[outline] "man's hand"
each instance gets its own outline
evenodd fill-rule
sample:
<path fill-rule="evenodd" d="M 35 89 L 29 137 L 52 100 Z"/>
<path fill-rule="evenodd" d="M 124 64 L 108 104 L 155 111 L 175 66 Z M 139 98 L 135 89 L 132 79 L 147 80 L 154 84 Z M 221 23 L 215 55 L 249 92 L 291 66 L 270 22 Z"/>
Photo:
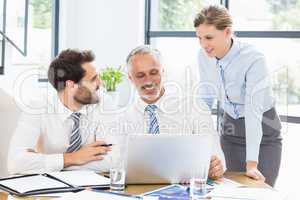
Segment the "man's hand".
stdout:
<path fill-rule="evenodd" d="M 265 181 L 265 177 L 263 175 L 257 168 L 257 162 L 253 161 L 247 161 L 246 168 L 246 175 L 249 177 L 259 181 L 263 181 L 263 182 Z"/>
<path fill-rule="evenodd" d="M 65 168 L 73 165 L 82 165 L 88 163 L 92 161 L 102 160 L 104 157 L 102 156 L 107 154 L 107 152 L 111 151 L 111 147 L 104 147 L 100 145 L 107 144 L 103 141 L 97 141 L 95 142 L 85 146 L 82 146 L 81 149 L 75 152 L 69 153 L 64 153 L 64 166 Z"/>
<path fill-rule="evenodd" d="M 217 179 L 222 177 L 224 173 L 224 171 L 222 163 L 220 159 L 216 156 L 212 156 L 211 159 L 210 164 L 209 175 L 208 173 L 209 178 L 213 179 Z"/>

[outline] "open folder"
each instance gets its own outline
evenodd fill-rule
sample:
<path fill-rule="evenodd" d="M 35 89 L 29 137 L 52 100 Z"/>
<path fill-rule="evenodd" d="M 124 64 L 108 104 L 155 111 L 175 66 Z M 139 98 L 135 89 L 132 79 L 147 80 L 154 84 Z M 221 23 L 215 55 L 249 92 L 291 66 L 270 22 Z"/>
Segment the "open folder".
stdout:
<path fill-rule="evenodd" d="M 94 188 L 108 188 L 110 183 L 110 179 L 103 176 L 99 175 L 94 172 L 90 171 L 65 171 L 61 172 L 57 172 L 40 174 L 34 174 L 15 177 L 6 178 L 0 179 L 0 189 L 8 192 L 11 194 L 19 196 L 25 196 L 32 195 L 53 193 L 64 192 L 72 192 L 79 191 L 87 187 Z"/>

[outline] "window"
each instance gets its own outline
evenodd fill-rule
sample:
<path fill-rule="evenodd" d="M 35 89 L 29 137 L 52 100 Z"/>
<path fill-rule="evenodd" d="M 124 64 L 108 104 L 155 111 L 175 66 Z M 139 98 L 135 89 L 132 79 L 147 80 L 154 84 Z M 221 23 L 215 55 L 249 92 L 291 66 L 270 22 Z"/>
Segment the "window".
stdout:
<path fill-rule="evenodd" d="M 7 41 L 11 43 L 13 47 L 8 49 L 6 57 L 7 61 L 4 65 L 9 65 L 9 67 L 31 67 L 44 69 L 48 66 L 51 59 L 57 51 L 58 29 L 57 31 L 58 23 L 58 6 L 59 0 L 1 0 L 7 3 L 4 10 L 5 16 L 3 15 L 6 20 L 4 20 L 5 24 L 5 34 L 7 37 Z"/>
<path fill-rule="evenodd" d="M 186 80 L 185 76 L 187 76 L 188 70 L 193 70 L 197 67 L 196 64 L 196 55 L 198 48 L 198 40 L 195 38 L 191 38 L 169 37 L 167 38 L 152 38 L 150 41 L 152 46 L 153 45 L 162 52 L 163 61 L 166 77 L 169 80 Z M 189 52 L 183 54 L 182 52 Z"/>
<path fill-rule="evenodd" d="M 300 107 L 300 82 L 298 78 L 300 75 L 300 59 L 297 55 L 297 49 L 300 49 L 300 39 L 276 38 L 240 38 L 240 40 L 253 44 L 265 54 L 270 74 L 270 78 L 272 78 L 273 86 L 273 92 L 277 102 L 277 109 L 281 115 L 286 115 L 295 116 L 299 115 Z"/>
<path fill-rule="evenodd" d="M 300 11 L 300 0 L 278 0 L 274 1 L 268 0 L 255 0 L 256 4 L 252 1 L 229 1 L 179 0 L 174 1 L 164 0 L 160 1 L 154 0 L 148 0 L 146 3 L 146 22 L 151 23 L 146 25 L 146 36 L 145 41 L 161 50 L 166 68 L 168 78 L 172 80 L 179 80 L 188 66 L 192 69 L 196 67 L 196 53 L 199 47 L 192 25 L 194 15 L 205 5 L 218 3 L 226 5 L 233 17 L 237 37 L 255 45 L 265 53 L 271 72 L 271 76 L 273 83 L 273 90 L 278 104 L 278 108 L 283 121 L 294 122 L 300 122 L 300 116 L 297 111 L 298 106 L 300 110 L 300 83 L 296 77 L 300 75 L 300 60 L 297 55 L 297 50 L 300 46 L 300 32 L 294 30 L 300 30 L 300 18 L 295 18 L 292 14 L 295 9 Z M 289 54 L 282 53 L 289 52 Z"/>
<path fill-rule="evenodd" d="M 241 1 L 230 1 L 229 5 L 229 9 L 231 13 L 234 20 L 235 29 L 241 31 L 250 30 L 281 31 L 300 31 L 300 4 L 298 0 L 245 0 Z"/>
<path fill-rule="evenodd" d="M 21 55 L 21 54 L 14 50 L 12 53 L 12 65 L 34 66 L 45 67 L 48 65 L 51 58 L 52 50 L 51 48 L 52 44 L 52 0 L 29 0 L 29 9 L 28 32 L 28 52 L 26 56 Z"/>
<path fill-rule="evenodd" d="M 198 43 L 192 31 L 194 30 L 193 23 L 193 19 L 198 11 L 206 5 L 213 3 L 213 4 L 217 4 L 219 0 L 154 0 L 145 1 L 148 5 L 148 15 L 152 17 L 147 18 L 149 30 L 147 31 L 146 43 L 150 43 L 160 49 L 163 55 L 164 64 L 168 80 L 187 80 L 183 76 L 187 75 L 187 71 L 195 69 L 196 65 L 196 55 L 198 47 Z M 183 55 L 181 52 L 190 52 Z"/>
<path fill-rule="evenodd" d="M 7 37 L 15 47 L 20 53 L 26 55 L 27 30 L 28 12 L 28 5 L 26 1 L 27 0 L 10 0 L 8 1 L 6 0 L 5 11 L 6 16 L 5 17 L 5 34 Z"/>
<path fill-rule="evenodd" d="M 289 175 L 289 179 L 294 175 L 289 172 L 292 168 L 289 166 L 299 166 L 299 162 L 295 161 L 291 165 L 291 155 L 295 156 L 294 148 L 299 136 L 297 130 L 300 124 L 300 82 L 298 77 L 300 76 L 300 59 L 298 53 L 300 46 L 300 0 L 230 0 L 210 1 L 200 0 L 196 1 L 192 0 L 180 0 L 172 1 L 164 0 L 160 1 L 152 0 L 146 0 L 146 26 L 145 43 L 150 44 L 156 47 L 162 52 L 167 73 L 167 79 L 184 80 L 181 76 L 186 76 L 186 71 L 197 67 L 196 62 L 196 53 L 200 47 L 192 26 L 194 13 L 198 11 L 204 5 L 208 3 L 218 3 L 227 7 L 233 18 L 235 33 L 238 39 L 255 45 L 265 54 L 270 72 L 270 77 L 273 83 L 273 92 L 277 102 L 277 109 L 283 122 L 283 145 L 289 148 L 283 148 L 281 171 L 277 183 L 276 187 L 281 190 L 290 191 L 291 189 L 287 188 L 285 180 Z"/>
<path fill-rule="evenodd" d="M 213 0 L 214 1 L 208 0 L 169 0 L 151 0 L 151 30 L 160 31 L 185 31 L 189 30 L 189 31 L 193 30 L 193 19 L 196 13 L 205 5 L 209 3 L 216 3 L 219 1 Z"/>

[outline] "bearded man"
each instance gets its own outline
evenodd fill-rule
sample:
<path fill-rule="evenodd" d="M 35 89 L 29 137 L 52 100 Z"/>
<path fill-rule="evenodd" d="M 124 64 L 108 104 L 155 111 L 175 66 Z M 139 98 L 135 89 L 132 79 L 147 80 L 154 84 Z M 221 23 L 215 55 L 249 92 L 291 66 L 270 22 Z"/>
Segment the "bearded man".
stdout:
<path fill-rule="evenodd" d="M 43 112 L 36 113 L 35 110 L 23 112 L 11 141 L 8 156 L 8 169 L 11 174 L 40 173 L 55 171 L 59 171 L 65 169 L 91 169 L 95 171 L 100 171 L 107 167 L 105 161 L 106 154 L 111 151 L 111 147 L 106 146 L 103 140 L 95 141 L 94 136 L 96 119 L 100 119 L 94 115 L 95 109 L 88 109 L 99 102 L 98 92 L 101 82 L 93 64 L 94 58 L 94 54 L 90 51 L 82 51 L 71 49 L 63 50 L 51 63 L 48 72 L 48 79 L 51 84 L 56 90 L 55 95 L 47 97 L 47 101 L 43 101 Z M 36 102 L 34 107 L 39 107 L 40 102 Z"/>

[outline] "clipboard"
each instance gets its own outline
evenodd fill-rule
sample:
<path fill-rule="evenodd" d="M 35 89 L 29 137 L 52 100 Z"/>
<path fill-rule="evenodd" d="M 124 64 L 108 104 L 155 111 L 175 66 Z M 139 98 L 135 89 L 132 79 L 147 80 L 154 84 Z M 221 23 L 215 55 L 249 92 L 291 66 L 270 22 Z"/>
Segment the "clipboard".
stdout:
<path fill-rule="evenodd" d="M 41 174 L 32 174 L 6 178 L 0 179 L 0 189 L 1 189 L 13 195 L 20 196 L 20 197 L 24 196 L 44 194 L 58 193 L 67 192 L 77 192 L 83 190 L 88 187 L 92 189 L 108 189 L 110 184 L 86 185 L 74 185 L 58 178 L 47 173 Z M 52 186 L 46 188 L 47 183 Z M 22 189 L 22 183 L 26 185 Z M 31 187 L 35 189 L 27 189 Z M 56 187 L 52 187 L 55 185 L 57 185 Z M 17 183 L 20 182 L 20 184 Z"/>

